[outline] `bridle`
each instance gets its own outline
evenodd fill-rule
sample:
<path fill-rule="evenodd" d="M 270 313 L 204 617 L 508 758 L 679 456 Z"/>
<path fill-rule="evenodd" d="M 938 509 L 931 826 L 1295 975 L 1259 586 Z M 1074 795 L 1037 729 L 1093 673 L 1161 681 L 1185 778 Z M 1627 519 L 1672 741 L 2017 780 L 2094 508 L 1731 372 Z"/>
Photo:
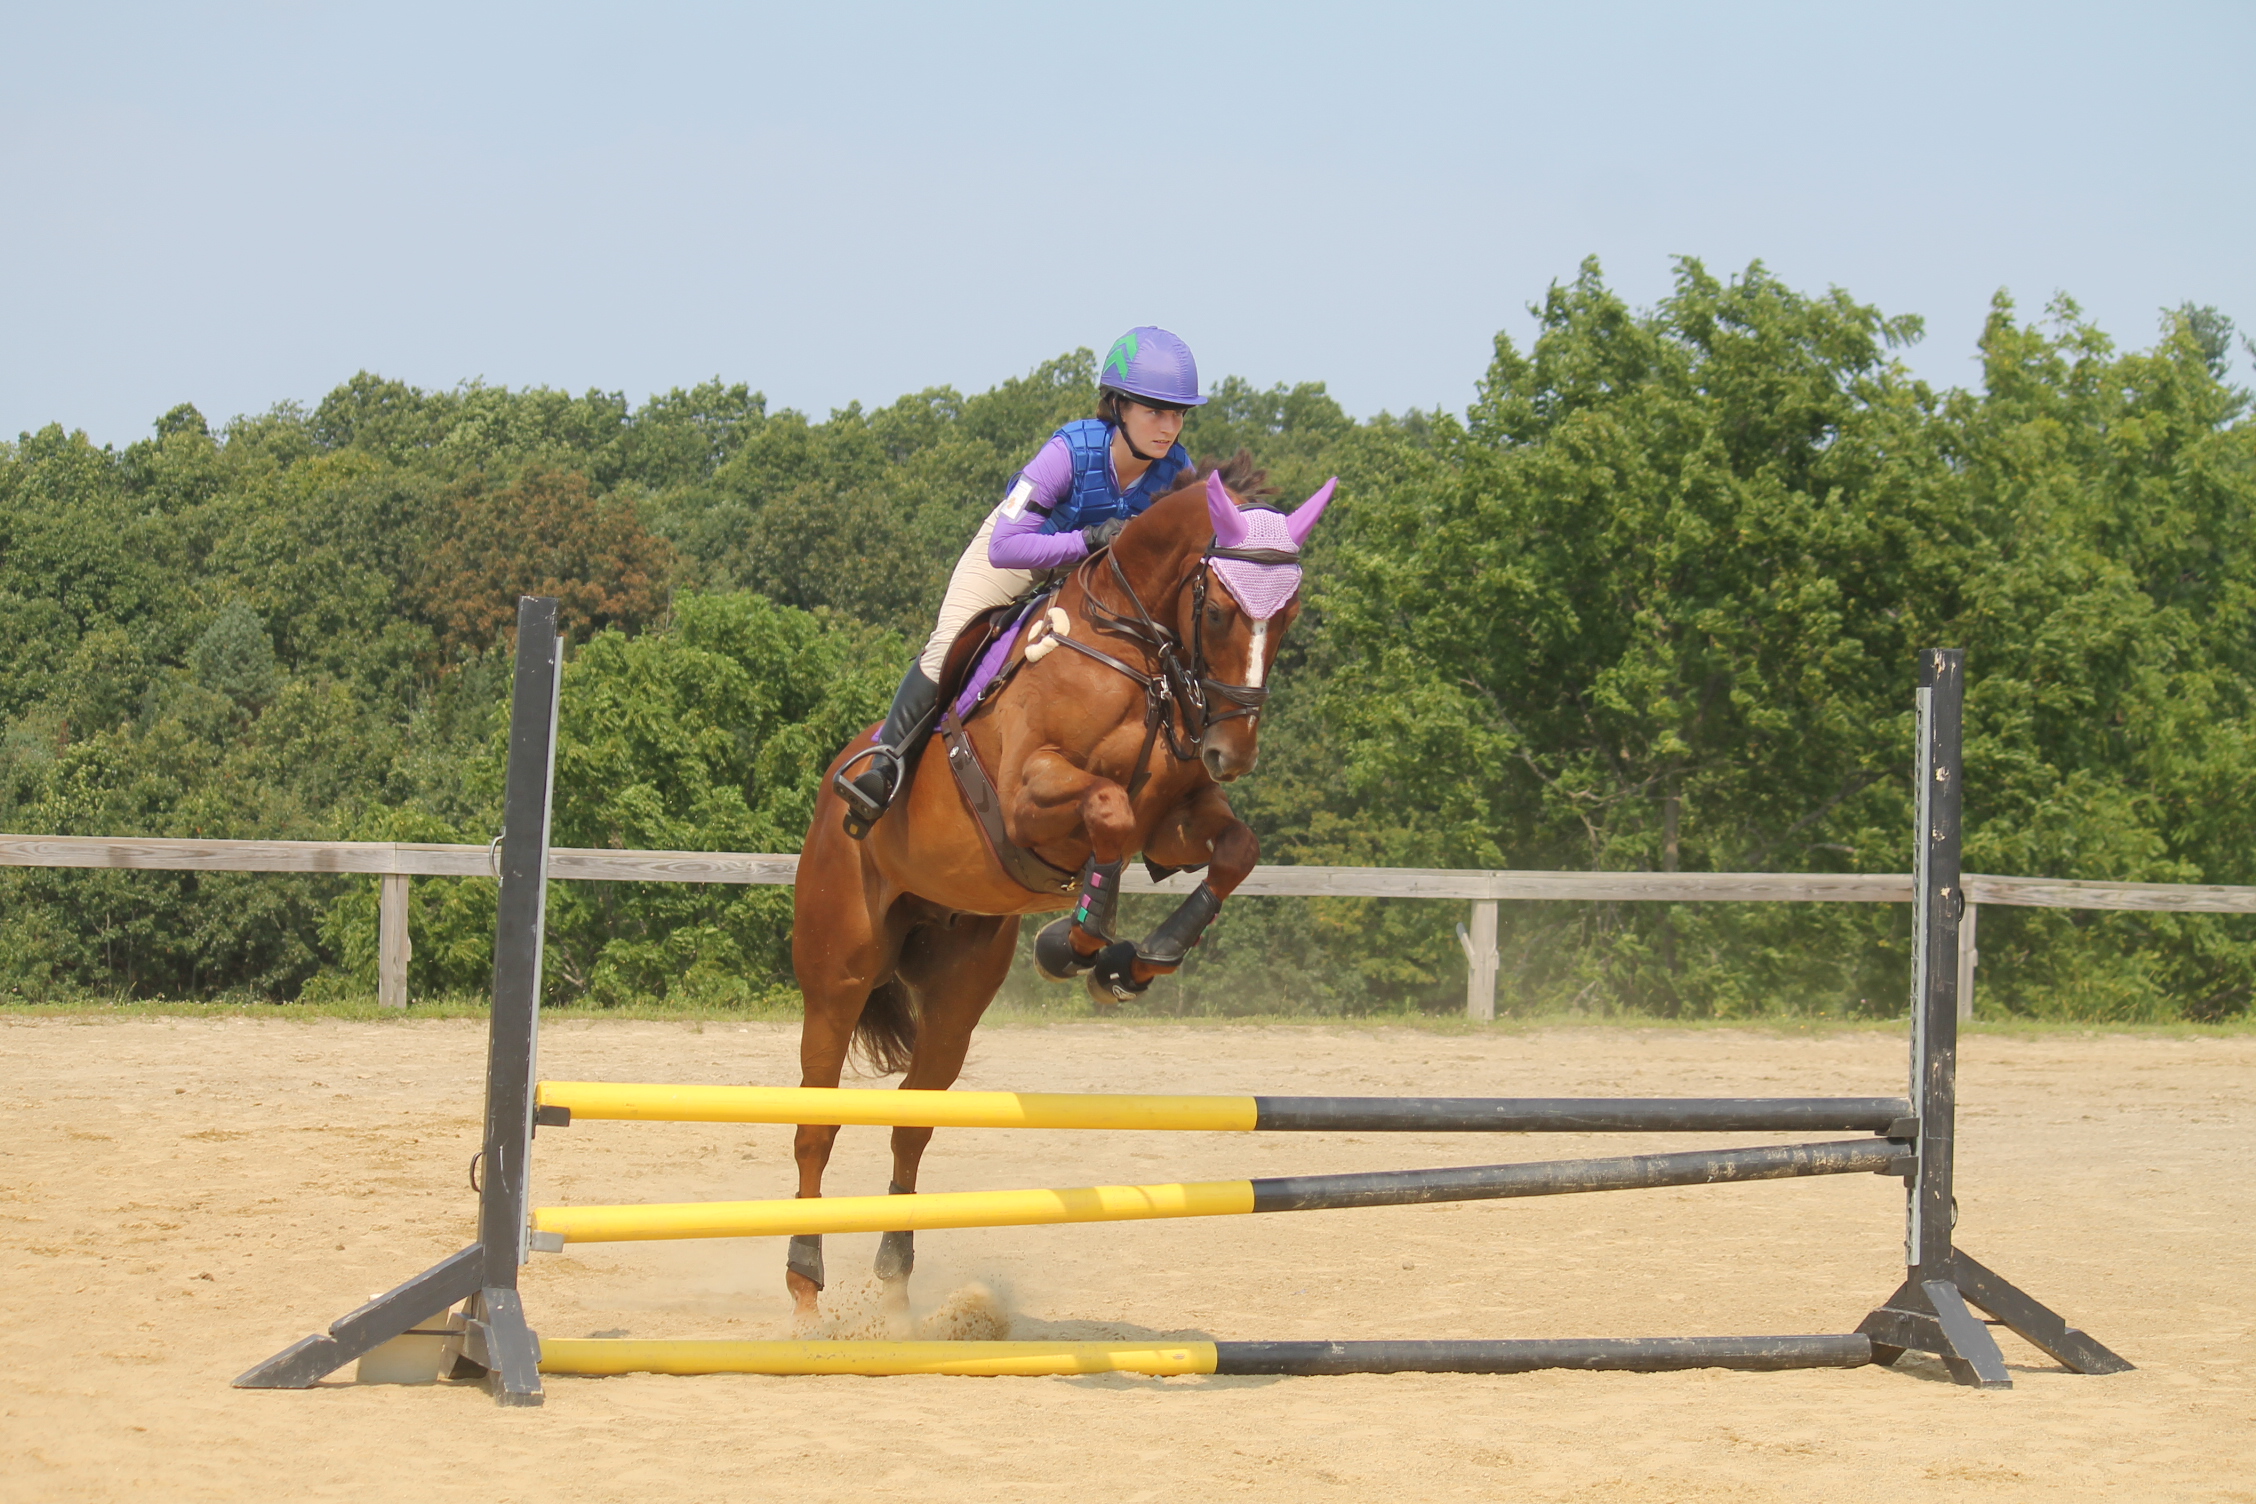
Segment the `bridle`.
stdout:
<path fill-rule="evenodd" d="M 1298 553 L 1272 549 L 1218 547 L 1210 542 L 1188 582 L 1192 593 L 1192 640 L 1186 665 L 1179 634 L 1155 620 L 1145 607 L 1111 547 L 1089 557 L 1076 570 L 1084 591 L 1084 613 L 1094 627 L 1136 641 L 1155 660 L 1156 672 L 1147 673 L 1077 638 L 1062 635 L 1054 640 L 1125 675 L 1143 688 L 1146 698 L 1146 735 L 1126 788 L 1132 800 L 1148 780 L 1150 756 L 1163 733 L 1171 756 L 1182 762 L 1197 761 L 1208 731 L 1224 722 L 1257 715 L 1269 696 L 1268 688 L 1217 681 L 1208 673 L 1202 630 L 1212 561 L 1219 558 L 1262 564 L 1299 564 Z M 1105 605 L 1096 595 L 1098 557 L 1108 560 L 1113 580 L 1135 614 L 1129 616 Z"/>

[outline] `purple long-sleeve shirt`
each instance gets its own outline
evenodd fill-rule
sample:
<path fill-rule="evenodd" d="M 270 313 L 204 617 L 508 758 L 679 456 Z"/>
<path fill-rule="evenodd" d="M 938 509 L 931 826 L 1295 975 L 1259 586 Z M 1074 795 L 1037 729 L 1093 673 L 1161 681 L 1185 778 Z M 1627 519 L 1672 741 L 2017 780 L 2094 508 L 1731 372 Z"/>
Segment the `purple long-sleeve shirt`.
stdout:
<path fill-rule="evenodd" d="M 1070 447 L 1063 436 L 1052 436 L 1014 482 L 997 517 L 989 545 L 989 564 L 1000 569 L 1046 571 L 1064 568 L 1087 556 L 1087 544 L 1078 530 L 1046 534 L 1043 530 L 1054 507 L 1070 493 L 1073 478 Z"/>

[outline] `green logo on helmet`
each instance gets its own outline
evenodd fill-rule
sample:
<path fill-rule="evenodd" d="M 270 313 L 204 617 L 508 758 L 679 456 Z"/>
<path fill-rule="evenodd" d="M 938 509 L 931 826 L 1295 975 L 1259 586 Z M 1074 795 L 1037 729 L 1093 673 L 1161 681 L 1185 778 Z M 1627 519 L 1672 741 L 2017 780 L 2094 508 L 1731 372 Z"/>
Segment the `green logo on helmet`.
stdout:
<path fill-rule="evenodd" d="M 1117 368 L 1120 380 L 1125 381 L 1130 377 L 1129 365 L 1136 357 L 1139 347 L 1135 333 L 1131 331 L 1120 338 L 1113 346 L 1102 368 L 1107 375 Z"/>

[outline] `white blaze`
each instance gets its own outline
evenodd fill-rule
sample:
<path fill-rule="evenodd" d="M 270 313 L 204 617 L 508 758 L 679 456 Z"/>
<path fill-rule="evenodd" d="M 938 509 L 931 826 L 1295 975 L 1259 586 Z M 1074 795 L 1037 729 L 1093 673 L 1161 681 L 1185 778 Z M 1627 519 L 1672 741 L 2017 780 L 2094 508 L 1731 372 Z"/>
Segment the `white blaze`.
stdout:
<path fill-rule="evenodd" d="M 1249 687 L 1258 688 L 1262 686 L 1265 673 L 1265 649 L 1268 626 L 1268 620 L 1255 621 L 1250 639 L 1249 658 L 1245 683 Z"/>

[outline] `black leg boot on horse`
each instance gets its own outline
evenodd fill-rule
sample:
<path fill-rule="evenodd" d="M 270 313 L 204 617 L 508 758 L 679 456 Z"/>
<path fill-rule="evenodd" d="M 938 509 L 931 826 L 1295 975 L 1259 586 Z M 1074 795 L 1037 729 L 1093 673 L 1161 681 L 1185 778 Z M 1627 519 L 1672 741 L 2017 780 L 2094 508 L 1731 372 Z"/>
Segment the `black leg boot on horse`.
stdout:
<path fill-rule="evenodd" d="M 1088 991 L 1101 1008 L 1143 996 L 1156 976 L 1177 971 L 1219 912 L 1222 901 L 1210 885 L 1202 881 L 1174 912 L 1141 943 L 1122 940 L 1107 945 L 1096 955 L 1087 980 Z"/>
<path fill-rule="evenodd" d="M 1202 881 L 1181 905 L 1140 944 L 1114 938 L 1120 877 L 1126 863 L 1092 864 L 1085 871 L 1081 897 L 1072 915 L 1053 922 L 1038 934 L 1035 945 L 1036 969 L 1049 981 L 1067 981 L 1087 973 L 1087 986 L 1100 1008 L 1139 997 L 1150 988 L 1150 974 L 1139 982 L 1134 964 L 1143 962 L 1147 973 L 1177 970 L 1219 913 L 1222 902 L 1212 886 Z M 1099 948 L 1086 953 L 1081 946 L 1093 941 Z"/>
<path fill-rule="evenodd" d="M 872 1272 L 881 1284 L 880 1311 L 889 1324 L 901 1328 L 895 1334 L 904 1338 L 911 1335 L 905 1326 L 909 1314 L 908 1282 L 915 1263 L 913 1231 L 893 1230 L 882 1235 Z M 888 1183 L 889 1195 L 905 1195 L 914 1193 L 896 1180 Z"/>
<path fill-rule="evenodd" d="M 1122 946 L 1114 937 L 1120 883 L 1126 860 L 1098 864 L 1093 858 L 1084 866 L 1079 896 L 1071 914 L 1048 925 L 1037 935 L 1034 950 L 1037 969 L 1047 980 L 1065 982 L 1102 967 L 1109 952 Z M 1114 1000 L 1109 989 L 1098 1000 L 1106 1004 Z M 1132 959 L 1133 946 L 1126 946 L 1127 955 Z"/>
<path fill-rule="evenodd" d="M 913 664 L 898 688 L 875 744 L 842 766 L 833 783 L 846 807 L 845 832 L 856 841 L 865 838 L 876 821 L 881 818 L 913 770 L 917 752 L 929 736 L 937 717 L 940 687 L 922 671 L 921 664 Z M 858 774 L 855 765 L 867 763 Z"/>

